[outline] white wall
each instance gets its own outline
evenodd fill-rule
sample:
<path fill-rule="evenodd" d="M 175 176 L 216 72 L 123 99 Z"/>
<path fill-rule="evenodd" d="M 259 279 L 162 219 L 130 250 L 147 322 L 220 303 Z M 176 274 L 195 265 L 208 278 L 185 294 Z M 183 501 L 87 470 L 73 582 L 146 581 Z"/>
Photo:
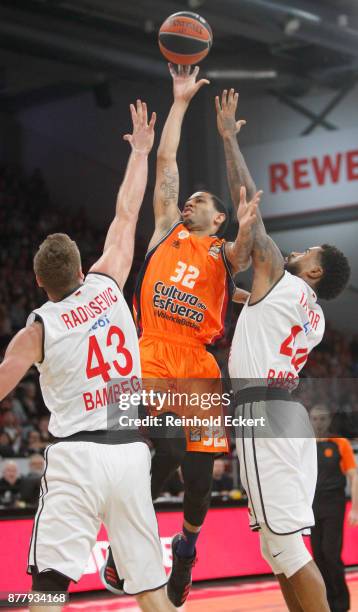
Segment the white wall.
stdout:
<path fill-rule="evenodd" d="M 246 147 L 259 144 L 284 141 L 284 140 L 298 137 L 311 121 L 270 95 L 258 95 L 254 97 L 245 96 L 245 89 L 238 87 L 240 94 L 238 117 L 246 119 L 247 123 L 240 133 L 239 141 L 244 154 Z M 358 86 L 353 89 L 326 118 L 341 130 L 358 127 Z M 296 99 L 298 103 L 312 111 L 318 114 L 325 107 L 335 94 L 331 92 L 324 95 L 313 95 Z M 221 190 L 228 197 L 225 167 L 223 155 L 219 152 L 217 161 L 221 169 Z M 325 129 L 319 126 L 314 131 L 311 136 L 328 133 Z M 250 167 L 252 174 L 255 180 L 255 167 Z M 336 134 L 339 140 L 339 130 Z"/>

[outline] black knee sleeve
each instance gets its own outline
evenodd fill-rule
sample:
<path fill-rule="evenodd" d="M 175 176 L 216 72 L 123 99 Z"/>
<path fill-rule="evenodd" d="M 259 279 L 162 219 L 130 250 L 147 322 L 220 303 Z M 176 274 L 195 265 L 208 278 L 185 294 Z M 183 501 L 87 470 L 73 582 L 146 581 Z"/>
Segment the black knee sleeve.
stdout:
<path fill-rule="evenodd" d="M 211 497 L 213 465 L 215 455 L 211 453 L 187 452 L 182 465 L 184 485 L 184 519 L 192 525 L 197 526 L 201 526 L 204 521 L 205 517 L 210 506 Z"/>
<path fill-rule="evenodd" d="M 36 567 L 31 567 L 32 581 L 32 590 L 38 592 L 65 592 L 68 590 L 71 579 L 58 572 L 54 570 L 49 570 L 39 573 Z"/>
<path fill-rule="evenodd" d="M 171 476 L 183 461 L 186 451 L 186 441 L 184 429 L 180 426 L 178 427 L 168 426 L 166 423 L 166 414 L 162 414 L 159 418 L 161 422 L 161 426 L 152 429 L 150 437 L 154 447 L 155 453 L 152 462 L 152 477 L 151 482 L 152 498 L 156 499 L 163 490 L 164 485 Z"/>

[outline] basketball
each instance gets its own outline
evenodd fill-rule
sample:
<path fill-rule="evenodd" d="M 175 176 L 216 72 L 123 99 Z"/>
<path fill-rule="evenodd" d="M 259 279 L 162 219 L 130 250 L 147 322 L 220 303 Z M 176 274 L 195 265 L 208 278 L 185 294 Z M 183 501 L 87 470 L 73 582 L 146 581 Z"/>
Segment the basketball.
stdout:
<path fill-rule="evenodd" d="M 173 14 L 166 19 L 160 28 L 158 40 L 160 49 L 165 58 L 171 62 L 178 65 L 187 65 L 196 64 L 203 60 L 208 54 L 212 44 L 213 38 L 212 31 L 206 20 L 196 13 L 183 11 Z"/>

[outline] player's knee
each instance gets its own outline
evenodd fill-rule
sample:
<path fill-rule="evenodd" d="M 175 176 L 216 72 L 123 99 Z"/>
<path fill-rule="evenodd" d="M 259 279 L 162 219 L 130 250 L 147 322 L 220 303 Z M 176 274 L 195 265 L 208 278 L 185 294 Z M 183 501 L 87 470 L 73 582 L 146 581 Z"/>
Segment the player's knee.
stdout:
<path fill-rule="evenodd" d="M 167 413 L 158 417 L 158 426 L 149 430 L 149 436 L 152 440 L 156 454 L 160 459 L 161 461 L 165 461 L 168 465 L 177 467 L 181 464 L 184 458 L 186 450 L 186 441 L 185 432 L 182 426 L 171 426 L 167 425 L 167 420 L 168 416 L 176 416 L 172 413 Z"/>
<path fill-rule="evenodd" d="M 172 443 L 168 449 L 167 454 L 169 463 L 176 466 L 180 466 L 184 458 L 186 450 L 186 439 L 176 438 L 171 441 Z"/>
<path fill-rule="evenodd" d="M 189 478 L 186 472 L 184 479 L 184 487 L 186 495 L 193 500 L 198 501 L 203 501 L 211 498 L 212 480 L 211 474 L 205 474 L 204 471 L 200 477 Z"/>
<path fill-rule="evenodd" d="M 55 570 L 50 570 L 39 572 L 36 568 L 32 567 L 32 590 L 38 592 L 65 592 L 68 590 L 71 579 L 58 572 Z"/>
<path fill-rule="evenodd" d="M 305 566 L 312 558 L 305 545 L 301 533 L 295 533 L 283 536 L 271 534 L 267 541 L 268 556 L 271 561 L 267 561 L 276 568 L 277 568 L 275 573 L 283 573 L 288 578 L 292 577 L 297 572 Z"/>

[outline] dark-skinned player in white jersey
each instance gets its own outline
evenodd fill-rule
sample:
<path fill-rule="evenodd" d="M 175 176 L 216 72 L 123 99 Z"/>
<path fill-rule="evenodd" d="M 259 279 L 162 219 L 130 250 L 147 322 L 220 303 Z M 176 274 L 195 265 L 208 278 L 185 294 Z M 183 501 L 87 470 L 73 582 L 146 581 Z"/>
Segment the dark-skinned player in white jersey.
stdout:
<path fill-rule="evenodd" d="M 45 451 L 46 468 L 42 481 L 39 508 L 35 519 L 27 569 L 32 575 L 32 590 L 45 596 L 47 592 L 66 592 L 72 579 L 78 581 L 84 571 L 102 521 L 106 525 L 113 552 L 125 578 L 124 588 L 128 594 L 135 595 L 139 606 L 146 612 L 166 612 L 174 609 L 165 594 L 166 575 L 163 567 L 161 548 L 150 490 L 150 451 L 137 430 L 127 431 L 110 428 L 108 422 L 109 398 L 116 380 L 116 389 L 127 393 L 129 384 L 140 383 L 141 373 L 138 340 L 131 314 L 122 293 L 133 260 L 135 229 L 147 182 L 148 155 L 153 145 L 155 113 L 148 124 L 146 105 L 138 99 L 136 108 L 131 104 L 133 133 L 125 136 L 132 148 L 125 176 L 118 194 L 115 216 L 108 231 L 102 255 L 84 279 L 77 244 L 64 234 L 51 234 L 40 246 L 34 258 L 34 269 L 37 281 L 47 294 L 49 301 L 33 312 L 27 327 L 18 332 L 9 345 L 0 368 L 0 399 L 4 398 L 17 384 L 34 363 L 40 371 L 40 384 L 45 402 L 51 413 L 49 429 L 56 439 Z M 43 604 L 32 608 L 38 612 L 55 612 L 61 607 Z M 104 400 L 100 408 L 94 407 L 93 398 L 99 396 Z"/>
<path fill-rule="evenodd" d="M 237 448 L 240 461 L 241 478 L 248 494 L 250 511 L 250 527 L 259 531 L 263 557 L 267 560 L 278 579 L 290 612 L 329 612 L 324 582 L 303 541 L 302 532 L 314 524 L 312 507 L 317 471 L 315 441 L 306 410 L 291 398 L 290 390 L 297 385 L 299 372 L 305 363 L 312 348 L 321 341 L 324 331 L 324 316 L 316 298 L 331 299 L 339 295 L 349 280 L 350 268 L 346 257 L 336 247 L 325 245 L 308 248 L 304 253 L 294 252 L 285 261 L 278 247 L 267 234 L 259 210 L 252 226 L 251 241 L 247 241 L 247 256 L 252 258 L 253 278 L 251 293 L 239 317 L 233 340 L 229 362 L 230 376 L 239 389 L 237 396 L 237 414 L 251 418 L 264 417 L 268 433 L 257 434 L 254 428 L 237 432 Z M 244 122 L 237 122 L 235 116 L 239 95 L 232 90 L 224 92 L 221 100 L 216 99 L 218 127 L 223 140 L 229 184 L 233 201 L 238 200 L 242 189 L 247 190 L 248 197 L 257 190 L 238 145 L 237 136 Z"/>

